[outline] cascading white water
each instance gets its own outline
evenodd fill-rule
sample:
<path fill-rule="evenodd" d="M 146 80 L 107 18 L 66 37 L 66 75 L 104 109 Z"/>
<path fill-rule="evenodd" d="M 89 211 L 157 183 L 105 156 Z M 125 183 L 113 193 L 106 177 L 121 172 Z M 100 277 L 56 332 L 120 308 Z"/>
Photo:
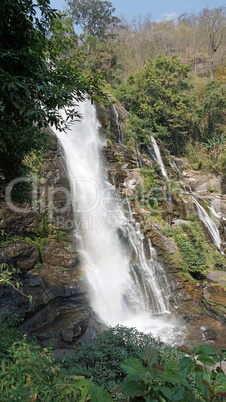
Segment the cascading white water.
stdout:
<path fill-rule="evenodd" d="M 207 229 L 210 234 L 214 244 L 220 249 L 221 243 L 221 239 L 219 231 L 216 225 L 209 216 L 205 210 L 199 203 L 195 198 L 196 197 L 191 196 L 191 199 L 194 203 L 196 205 L 198 218 L 203 222 Z"/>
<path fill-rule="evenodd" d="M 168 177 L 164 164 L 162 160 L 161 154 L 158 146 L 153 136 L 151 136 L 151 139 L 153 146 L 156 158 L 156 160 L 160 167 L 162 175 L 166 179 L 167 183 L 168 191 L 168 205 L 171 211 L 173 212 L 172 201 L 171 182 L 168 180 Z"/>
<path fill-rule="evenodd" d="M 170 287 L 163 268 L 157 261 L 156 252 L 149 242 L 149 260 L 145 256 L 143 236 L 136 226 L 125 215 L 116 198 L 113 186 L 107 182 L 107 173 L 104 167 L 102 157 L 102 150 L 106 143 L 99 135 L 99 123 L 97 119 L 95 107 L 87 100 L 80 105 L 79 110 L 84 117 L 82 121 L 73 123 L 71 132 L 57 134 L 64 150 L 72 189 L 75 218 L 77 228 L 76 232 L 77 242 L 83 268 L 87 279 L 91 304 L 93 309 L 102 321 L 109 325 L 119 324 L 136 327 L 143 332 L 150 332 L 155 336 L 159 336 L 165 341 L 173 344 L 177 336 L 182 337 L 184 330 L 174 318 L 170 317 L 169 308 Z"/>
<path fill-rule="evenodd" d="M 123 140 L 123 131 L 121 125 L 119 123 L 119 117 L 118 112 L 115 106 L 116 105 L 112 105 L 113 117 L 116 124 L 117 129 L 118 133 L 118 141 L 120 144 Z"/>
<path fill-rule="evenodd" d="M 154 137 L 152 136 L 151 135 L 151 139 L 153 146 L 157 161 L 158 165 L 159 164 L 163 177 L 166 177 L 164 178 L 168 179 L 167 173 L 164 165 L 162 159 L 159 149 L 159 148 Z"/>

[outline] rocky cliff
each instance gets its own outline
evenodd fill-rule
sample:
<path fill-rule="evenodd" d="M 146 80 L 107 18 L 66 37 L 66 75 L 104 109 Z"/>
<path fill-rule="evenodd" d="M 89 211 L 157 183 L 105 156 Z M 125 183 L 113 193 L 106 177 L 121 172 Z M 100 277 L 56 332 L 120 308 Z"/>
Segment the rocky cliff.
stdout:
<path fill-rule="evenodd" d="M 214 342 L 218 345 L 222 345 L 225 319 L 225 300 L 226 268 L 223 254 L 224 248 L 226 198 L 224 184 L 220 176 L 198 174 L 193 171 L 186 160 L 171 157 L 166 149 L 159 142 L 158 145 L 167 171 L 168 179 L 163 176 L 155 157 L 153 149 L 147 148 L 139 151 L 136 145 L 128 141 L 124 128 L 127 112 L 116 103 L 107 108 L 97 107 L 97 112 L 101 125 L 101 132 L 109 138 L 104 154 L 108 169 L 109 179 L 124 202 L 131 208 L 131 217 L 140 227 L 145 236 L 144 244 L 150 239 L 157 251 L 159 260 L 165 264 L 175 297 L 172 306 L 175 314 L 181 316 L 189 328 L 188 340 L 192 342 Z M 42 165 L 42 177 L 35 181 L 34 187 L 36 192 L 31 204 L 10 203 L 6 200 L 1 202 L 0 221 L 1 242 L 0 251 L 0 262 L 19 271 L 15 274 L 17 281 L 21 283 L 20 291 L 9 287 L 1 287 L 0 321 L 6 318 L 15 313 L 24 319 L 20 328 L 36 337 L 42 342 L 54 337 L 54 348 L 72 349 L 76 343 L 92 339 L 101 326 L 97 322 L 88 302 L 85 283 L 73 234 L 75 227 L 70 197 L 70 188 L 64 163 L 64 157 L 59 145 L 53 135 Z M 219 230 L 221 237 L 221 250 L 217 248 L 203 222 L 197 218 L 197 209 L 191 198 L 191 191 L 208 213 L 212 213 L 211 218 Z M 25 295 L 32 295 L 31 303 Z M 148 259 L 148 247 L 145 247 Z"/>

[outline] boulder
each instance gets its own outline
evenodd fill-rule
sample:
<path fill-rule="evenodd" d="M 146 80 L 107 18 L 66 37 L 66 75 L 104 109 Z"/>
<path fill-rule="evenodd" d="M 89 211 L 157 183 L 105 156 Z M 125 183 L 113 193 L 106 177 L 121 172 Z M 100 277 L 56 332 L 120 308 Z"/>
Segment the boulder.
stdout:
<path fill-rule="evenodd" d="M 74 333 L 72 328 L 70 329 L 63 329 L 62 332 L 62 338 L 64 342 L 72 342 L 73 340 Z"/>
<path fill-rule="evenodd" d="M 211 282 L 218 283 L 224 285 L 226 285 L 226 272 L 224 271 L 211 271 L 206 274 L 206 279 L 210 281 Z"/>
<path fill-rule="evenodd" d="M 40 255 L 38 247 L 29 244 L 25 242 L 17 242 L 6 246 L 0 247 L 0 264 L 5 262 L 14 267 L 19 269 L 21 273 L 25 273 L 34 268 L 36 263 L 39 261 Z"/>
<path fill-rule="evenodd" d="M 222 322 L 222 323 L 226 323 L 226 292 L 225 288 L 221 285 L 213 284 L 208 284 L 203 290 L 202 307 L 203 311 L 208 315 Z"/>
<path fill-rule="evenodd" d="M 42 258 L 43 262 L 50 265 L 55 266 L 67 268 L 71 268 L 77 265 L 78 265 L 79 261 L 78 254 L 74 248 L 74 253 L 71 253 L 69 243 L 62 241 L 57 242 L 54 240 L 48 240 L 45 245 L 44 252 Z"/>
<path fill-rule="evenodd" d="M 15 203 L 11 204 L 5 202 L 1 204 L 0 215 L 0 229 L 4 230 L 6 233 L 14 235 L 22 235 L 28 233 L 33 233 L 37 228 L 41 221 L 41 214 L 39 214 L 37 210 L 33 210 L 30 204 L 24 204 L 13 202 Z"/>
<path fill-rule="evenodd" d="M 82 344 L 84 343 L 88 343 L 96 339 L 98 333 L 96 327 L 92 325 L 89 325 L 82 336 L 80 337 L 78 342 Z"/>

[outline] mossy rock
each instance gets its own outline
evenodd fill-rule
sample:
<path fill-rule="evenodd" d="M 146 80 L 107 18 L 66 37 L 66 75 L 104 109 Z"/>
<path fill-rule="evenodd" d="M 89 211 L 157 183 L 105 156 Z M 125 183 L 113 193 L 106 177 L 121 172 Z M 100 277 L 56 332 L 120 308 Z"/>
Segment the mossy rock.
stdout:
<path fill-rule="evenodd" d="M 223 285 L 215 284 L 211 284 L 206 286 L 203 290 L 202 307 L 203 312 L 207 313 L 210 316 L 224 323 L 226 323 L 226 290 Z"/>
<path fill-rule="evenodd" d="M 147 236 L 151 241 L 154 247 L 156 247 L 158 251 L 162 256 L 166 264 L 175 272 L 179 271 L 184 268 L 183 267 L 182 262 L 183 262 L 177 245 L 175 241 L 171 238 L 169 238 L 163 235 L 160 230 L 160 226 L 158 229 L 157 225 L 151 225 L 145 227 L 145 236 Z"/>

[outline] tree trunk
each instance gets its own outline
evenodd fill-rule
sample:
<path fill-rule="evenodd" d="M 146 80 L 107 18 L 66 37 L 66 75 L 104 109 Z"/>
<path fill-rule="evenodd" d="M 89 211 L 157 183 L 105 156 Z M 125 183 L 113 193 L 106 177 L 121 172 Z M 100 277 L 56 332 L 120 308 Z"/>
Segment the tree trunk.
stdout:
<path fill-rule="evenodd" d="M 211 62 L 210 77 L 210 81 L 213 81 L 214 79 L 213 69 L 214 67 L 214 55 L 215 51 L 214 47 L 214 43 L 212 43 L 211 50 Z"/>

